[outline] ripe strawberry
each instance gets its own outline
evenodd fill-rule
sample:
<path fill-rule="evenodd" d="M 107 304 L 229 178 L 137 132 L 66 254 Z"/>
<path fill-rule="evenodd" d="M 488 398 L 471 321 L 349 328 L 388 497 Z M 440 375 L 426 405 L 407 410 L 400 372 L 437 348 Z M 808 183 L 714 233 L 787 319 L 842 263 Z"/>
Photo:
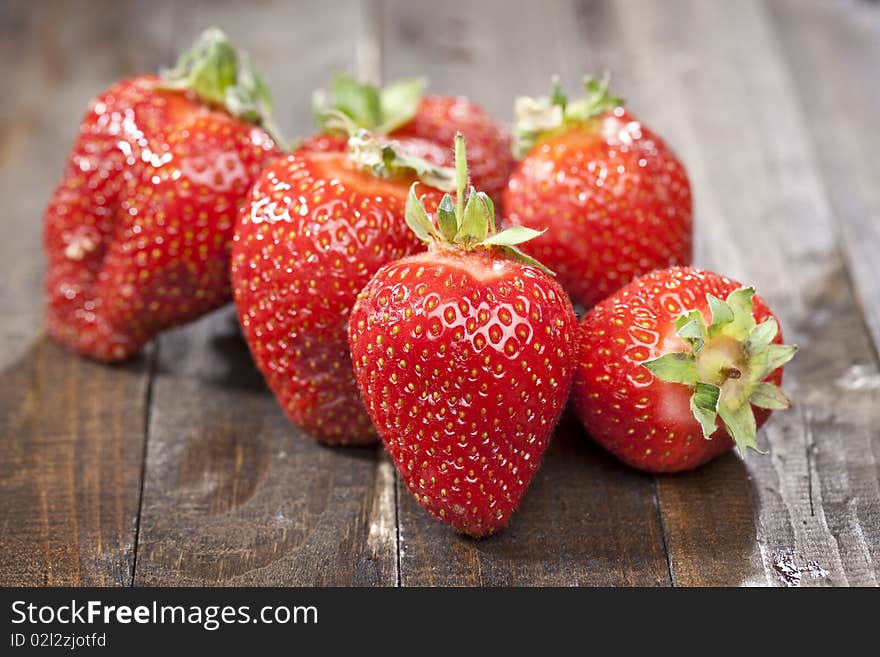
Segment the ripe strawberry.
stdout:
<path fill-rule="evenodd" d="M 83 355 L 110 362 L 130 357 L 160 330 L 192 320 L 229 300 L 228 255 L 236 215 L 248 189 L 266 162 L 280 153 L 268 132 L 271 101 L 267 89 L 246 58 L 238 63 L 235 50 L 220 31 L 208 30 L 191 51 L 181 56 L 177 68 L 160 76 L 144 76 L 122 81 L 97 98 L 84 119 L 64 176 L 46 210 L 44 240 L 48 263 L 46 287 L 48 298 L 47 329 L 49 335 Z"/>
<path fill-rule="evenodd" d="M 358 82 L 347 74 L 335 77 L 328 95 L 322 91 L 316 92 L 314 105 L 316 118 L 322 133 L 305 140 L 300 148 L 308 150 L 344 150 L 345 136 L 332 134 L 332 126 L 327 126 L 327 112 L 338 111 L 352 119 L 357 126 L 394 139 L 424 140 L 438 146 L 441 160 L 424 153 L 416 154 L 440 166 L 452 166 L 454 156 L 448 147 L 458 131 L 465 136 L 470 153 L 471 175 L 474 185 L 499 201 L 508 178 L 515 165 L 511 145 L 511 137 L 507 126 L 493 119 L 481 106 L 462 96 L 424 95 L 425 80 L 419 79 L 398 81 L 383 89 Z"/>
<path fill-rule="evenodd" d="M 521 161 L 510 178 L 503 199 L 505 216 L 511 225 L 553 228 L 529 244 L 527 251 L 556 271 L 559 280 L 575 302 L 587 308 L 641 274 L 657 268 L 691 263 L 692 251 L 692 204 L 690 187 L 685 169 L 665 143 L 621 106 L 622 100 L 609 94 L 607 83 L 586 79 L 587 98 L 569 104 L 557 84 L 552 98 L 516 99 L 516 147 Z"/>
<path fill-rule="evenodd" d="M 298 152 L 279 160 L 265 170 L 256 183 L 236 229 L 231 266 L 234 294 L 240 321 L 256 363 L 290 419 L 323 442 L 334 444 L 367 444 L 377 439 L 357 390 L 348 353 L 347 320 L 358 292 L 381 265 L 419 250 L 421 245 L 405 226 L 404 211 L 408 189 L 416 176 L 439 187 L 452 181 L 452 172 L 432 168 L 424 162 L 404 157 L 362 133 L 351 139 L 351 154 Z M 427 190 L 428 202 L 436 206 L 440 199 L 439 190 Z"/>
<path fill-rule="evenodd" d="M 783 344 L 776 318 L 752 287 L 744 287 L 729 278 L 695 268 L 685 267 L 655 271 L 634 281 L 593 308 L 582 320 L 579 358 L 572 398 L 574 407 L 591 436 L 612 453 L 631 466 L 651 472 L 673 472 L 695 468 L 737 445 L 742 453 L 747 447 L 757 450 L 756 432 L 774 409 L 788 408 L 790 402 L 780 390 L 782 366 L 792 358 L 797 348 Z"/>
<path fill-rule="evenodd" d="M 448 194 L 442 199 L 433 224 L 412 188 L 407 204 L 407 221 L 417 235 L 430 245 L 428 251 L 383 266 L 360 293 L 348 326 L 354 372 L 368 411 L 404 481 L 419 503 L 438 519 L 469 535 L 486 536 L 505 526 L 533 476 L 567 399 L 573 372 L 577 320 L 564 290 L 533 261 L 513 247 L 538 233 L 522 227 L 495 233 L 493 204 L 487 195 L 470 190 L 466 203 L 464 191 L 467 179 L 463 138 L 456 137 L 457 204 Z"/>

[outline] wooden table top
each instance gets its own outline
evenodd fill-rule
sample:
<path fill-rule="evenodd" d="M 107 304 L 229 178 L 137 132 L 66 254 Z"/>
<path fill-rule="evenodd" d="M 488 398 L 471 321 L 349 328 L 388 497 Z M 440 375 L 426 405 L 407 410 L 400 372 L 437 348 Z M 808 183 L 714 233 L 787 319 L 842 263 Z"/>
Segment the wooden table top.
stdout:
<path fill-rule="evenodd" d="M 880 83 L 880 4 L 857 0 L 493 2 L 292 2 L 39 2 L 12 0 L 0 6 L 0 52 L 4 92 L 0 97 L 0 309 L 0 585 L 876 585 L 880 579 L 880 372 Z M 688 167 L 695 193 L 696 263 L 758 286 L 801 351 L 786 371 L 785 390 L 797 401 L 792 411 L 775 414 L 758 437 L 768 456 L 729 454 L 692 473 L 653 477 L 625 468 L 592 443 L 575 420 L 564 420 L 519 511 L 505 532 L 482 542 L 463 538 L 419 510 L 381 449 L 329 449 L 305 438 L 285 419 L 252 363 L 230 307 L 160 337 L 133 362 L 113 367 L 81 360 L 48 341 L 43 330 L 42 213 L 90 98 L 120 77 L 156 70 L 212 23 L 250 52 L 273 84 L 279 123 L 290 136 L 308 133 L 310 93 L 341 69 L 387 78 L 425 74 L 437 92 L 468 94 L 500 117 L 509 118 L 516 93 L 544 93 L 554 72 L 572 89 L 584 72 L 609 70 L 635 114 L 666 137 Z"/>

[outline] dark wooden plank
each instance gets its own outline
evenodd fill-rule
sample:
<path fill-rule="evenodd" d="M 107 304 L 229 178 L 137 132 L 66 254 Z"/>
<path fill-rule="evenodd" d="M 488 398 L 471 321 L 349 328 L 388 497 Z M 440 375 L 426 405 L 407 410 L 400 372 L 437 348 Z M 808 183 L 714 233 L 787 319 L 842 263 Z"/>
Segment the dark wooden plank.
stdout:
<path fill-rule="evenodd" d="M 795 3 L 784 1 L 768 2 L 767 7 L 783 47 L 784 57 L 814 137 L 816 157 L 838 225 L 845 257 L 876 351 L 880 350 L 880 269 L 876 266 L 880 247 L 880 159 L 877 155 L 880 144 L 880 85 L 877 81 L 880 58 L 880 5 L 862 0 L 831 3 L 817 2 Z"/>
<path fill-rule="evenodd" d="M 876 584 L 877 515 L 880 505 L 877 489 L 876 388 L 837 384 L 857 371 L 872 381 L 878 369 L 839 252 L 828 196 L 811 145 L 811 136 L 763 5 L 759 2 L 707 3 L 694 0 L 663 4 L 601 3 L 610 20 L 601 31 L 587 32 L 600 51 L 593 64 L 614 71 L 617 83 L 636 111 L 679 150 L 690 171 L 695 191 L 699 263 L 754 284 L 777 312 L 788 338 L 803 349 L 787 370 L 786 388 L 798 402 L 795 411 L 775 414 L 760 438 L 770 456 L 748 455 L 743 465 L 734 455 L 691 474 L 656 479 L 674 583 L 684 585 L 719 584 Z M 583 5 L 587 24 L 591 5 Z"/>
<path fill-rule="evenodd" d="M 136 580 L 137 585 L 232 585 L 339 584 L 370 585 L 393 583 L 395 562 L 393 489 L 390 467 L 377 460 L 377 449 L 333 449 L 320 447 L 288 422 L 254 367 L 231 308 L 192 326 L 174 331 L 161 339 L 159 367 L 154 387 Z"/>
<path fill-rule="evenodd" d="M 561 425 L 532 486 L 509 527 L 501 535 L 480 541 L 464 539 L 426 515 L 415 503 L 403 484 L 398 482 L 401 581 L 403 585 L 644 585 L 669 584 L 669 580 L 652 479 L 622 467 L 588 442 L 578 423 L 569 419 Z M 385 14 L 385 78 L 427 74 L 437 92 L 467 94 L 501 117 L 510 118 L 514 96 L 523 93 L 546 93 L 552 73 L 559 72 L 565 50 L 574 44 L 561 36 L 562 26 L 572 18 L 565 7 L 554 3 L 458 2 L 417 5 L 403 2 L 388 2 Z"/>
<path fill-rule="evenodd" d="M 62 171 L 68 149 L 91 97 L 122 76 L 153 69 L 168 56 L 170 42 L 165 35 L 172 22 L 168 6 L 158 3 L 150 6 L 107 2 L 36 3 L 11 2 L 0 8 L 0 55 L 3 59 L 3 85 L 13 91 L 0 97 L 0 195 L 5 200 L 1 221 L 0 259 L 5 265 L 0 283 L 0 417 L 0 585 L 129 585 L 131 581 L 144 436 L 149 354 L 121 367 L 108 367 L 82 360 L 47 341 L 41 330 L 43 311 L 41 236 L 43 208 Z M 107 39 L 107 35 L 129 33 L 126 39 Z M 141 26 L 135 35 L 128 31 L 132 24 Z"/>
<path fill-rule="evenodd" d="M 477 541 L 459 536 L 427 515 L 400 482 L 399 503 L 402 584 L 413 586 L 637 586 L 669 585 L 651 478 L 628 469 L 587 440 L 575 416 L 564 416 L 528 493 L 507 528 L 499 535 Z"/>
<path fill-rule="evenodd" d="M 851 568 L 861 568 L 857 582 L 880 582 L 880 457 L 880 432 L 877 428 L 880 381 L 875 363 L 880 346 L 880 275 L 877 264 L 880 247 L 880 190 L 880 86 L 877 79 L 880 66 L 880 5 L 866 2 L 820 3 L 795 3 L 784 0 L 767 4 L 794 86 L 814 138 L 816 159 L 838 228 L 848 272 L 873 342 L 875 360 L 866 357 L 835 377 L 835 386 L 840 389 L 835 414 L 821 418 L 821 430 L 815 437 L 816 471 L 825 496 L 825 507 L 835 509 L 828 522 L 834 534 L 849 547 L 855 557 Z M 865 455 L 857 469 L 849 462 L 841 463 L 837 445 L 852 444 Z M 850 424 L 854 415 L 862 429 L 853 435 Z M 831 335 L 830 340 L 844 340 L 844 335 Z"/>
<path fill-rule="evenodd" d="M 392 585 L 396 583 L 396 535 L 392 468 L 379 449 L 326 449 L 303 435 L 286 419 L 253 364 L 231 307 L 160 338 L 159 366 L 153 390 L 136 580 L 138 585 Z M 362 35 L 353 18 L 361 10 L 352 2 L 324 3 L 319 12 L 299 3 L 241 3 L 187 5 L 178 13 L 176 40 L 184 44 L 206 25 L 217 24 L 250 53 L 273 85 L 279 124 L 290 136 L 310 129 L 309 102 L 312 89 L 325 84 L 333 71 L 352 68 L 356 51 L 370 52 L 369 35 Z"/>

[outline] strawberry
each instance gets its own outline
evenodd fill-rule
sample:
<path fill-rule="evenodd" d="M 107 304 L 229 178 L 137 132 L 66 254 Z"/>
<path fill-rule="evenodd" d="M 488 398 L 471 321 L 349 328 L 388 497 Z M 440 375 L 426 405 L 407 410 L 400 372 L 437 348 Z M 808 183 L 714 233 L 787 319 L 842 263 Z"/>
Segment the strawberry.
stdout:
<path fill-rule="evenodd" d="M 747 448 L 757 450 L 756 432 L 773 410 L 789 407 L 789 401 L 779 388 L 784 364 L 792 358 L 797 348 L 783 344 L 776 317 L 753 289 L 714 273 L 690 267 L 675 267 L 643 275 L 594 307 L 582 320 L 579 355 L 572 399 L 576 412 L 593 438 L 628 465 L 650 472 L 673 472 L 695 468 L 736 446 L 743 452 Z"/>
<path fill-rule="evenodd" d="M 527 251 L 556 271 L 559 280 L 575 302 L 587 308 L 641 274 L 657 268 L 691 263 L 692 251 L 692 202 L 689 182 L 684 167 L 665 143 L 621 106 L 622 100 L 610 94 L 607 83 L 586 79 L 587 98 L 569 103 L 556 83 L 552 98 L 519 98 L 516 102 L 516 150 L 521 160 L 509 180 L 503 198 L 505 215 L 510 225 L 553 228 L 529 244 Z"/>
<path fill-rule="evenodd" d="M 244 334 L 257 364 L 290 420 L 318 439 L 328 444 L 366 444 L 378 440 L 356 387 L 348 352 L 347 321 L 358 292 L 381 265 L 421 249 L 421 244 L 406 227 L 404 211 L 409 186 L 416 177 L 441 187 L 453 180 L 452 172 L 435 168 L 416 158 L 407 158 L 362 132 L 349 139 L 351 152 L 298 152 L 281 159 L 266 169 L 257 181 L 235 231 L 231 267 L 235 301 Z M 426 190 L 427 203 L 437 206 L 441 193 L 436 189 Z"/>
<path fill-rule="evenodd" d="M 497 121 L 479 105 L 462 96 L 424 95 L 425 80 L 419 79 L 397 81 L 384 89 L 358 82 L 348 75 L 339 75 L 333 81 L 329 93 L 317 91 L 314 102 L 315 114 L 321 133 L 304 141 L 300 148 L 308 150 L 344 150 L 346 137 L 333 133 L 326 120 L 329 111 L 337 111 L 346 115 L 358 126 L 393 139 L 424 140 L 438 147 L 441 160 L 421 152 L 417 154 L 440 166 L 452 166 L 452 153 L 448 147 L 458 131 L 466 138 L 470 152 L 471 176 L 475 185 L 499 201 L 508 178 L 515 165 L 512 153 L 510 132 L 504 124 Z"/>
<path fill-rule="evenodd" d="M 561 287 L 535 262 L 513 246 L 537 235 L 537 231 L 520 227 L 496 233 L 491 198 L 471 188 L 465 200 L 467 178 L 463 137 L 456 137 L 457 201 L 444 195 L 433 222 L 412 187 L 406 208 L 407 223 L 430 250 L 383 266 L 360 293 L 349 323 L 349 340 L 356 379 L 373 422 L 409 490 L 428 512 L 461 532 L 475 536 L 489 535 L 505 526 L 534 475 L 567 399 L 573 372 L 577 325 L 571 304 Z"/>
<path fill-rule="evenodd" d="M 120 82 L 94 100 L 82 124 L 63 178 L 52 197 L 45 215 L 44 243 L 48 262 L 46 287 L 48 297 L 47 330 L 50 336 L 81 354 L 108 362 L 129 358 L 162 329 L 190 321 L 229 300 L 228 255 L 236 215 L 252 183 L 266 162 L 279 154 L 277 143 L 269 134 L 271 101 L 265 85 L 245 57 L 239 63 L 235 50 L 219 30 L 207 30 L 192 50 L 181 57 L 176 68 L 159 76 L 142 76 Z"/>

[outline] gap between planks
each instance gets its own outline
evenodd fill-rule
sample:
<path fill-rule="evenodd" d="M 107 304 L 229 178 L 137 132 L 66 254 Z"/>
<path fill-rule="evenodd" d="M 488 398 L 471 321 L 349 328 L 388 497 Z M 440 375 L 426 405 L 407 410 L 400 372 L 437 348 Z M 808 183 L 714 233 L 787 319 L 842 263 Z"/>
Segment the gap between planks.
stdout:
<path fill-rule="evenodd" d="M 135 535 L 131 573 L 130 586 L 134 588 L 137 569 L 141 522 L 143 508 L 147 461 L 149 449 L 149 430 L 152 412 L 153 394 L 153 387 L 156 379 L 159 356 L 159 351 L 161 347 L 160 340 L 156 339 L 151 351 L 147 368 L 147 378 L 144 417 L 144 435 L 140 476 L 140 482 L 135 530 Z"/>

